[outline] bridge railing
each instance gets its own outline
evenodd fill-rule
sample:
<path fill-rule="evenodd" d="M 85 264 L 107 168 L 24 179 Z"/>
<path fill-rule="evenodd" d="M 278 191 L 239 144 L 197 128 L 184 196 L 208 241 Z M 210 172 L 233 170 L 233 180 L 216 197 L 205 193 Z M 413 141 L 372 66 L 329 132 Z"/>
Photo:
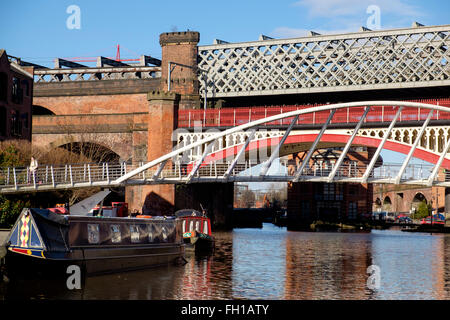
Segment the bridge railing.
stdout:
<path fill-rule="evenodd" d="M 39 167 L 33 174 L 27 167 L 0 168 L 0 191 L 5 190 L 26 190 L 31 191 L 35 189 L 41 190 L 66 189 L 73 187 L 105 186 L 114 186 L 114 180 L 142 165 L 138 163 L 132 165 L 124 163 L 89 163 L 83 164 L 54 166 L 50 165 Z M 199 169 L 192 174 L 195 163 L 184 164 L 176 161 L 159 172 L 156 167 L 149 169 L 132 178 L 133 182 L 126 183 L 143 183 L 160 180 L 183 183 L 191 179 L 210 181 L 212 179 L 219 181 L 230 179 L 234 181 L 257 181 L 261 171 L 261 164 L 249 160 L 236 164 L 230 172 L 228 172 L 231 162 L 223 163 L 212 162 L 203 164 Z M 278 168 L 267 173 L 268 177 L 277 178 L 281 181 L 291 181 L 301 164 L 293 164 L 287 160 L 280 160 Z M 361 178 L 368 166 L 350 163 L 341 165 L 336 173 L 336 181 L 348 179 Z M 403 180 L 422 180 L 427 179 L 433 169 L 433 165 L 422 165 L 412 164 L 407 167 L 402 177 Z M 325 164 L 321 163 L 305 167 L 302 172 L 302 178 L 326 178 L 334 168 L 334 164 Z M 382 179 L 391 179 L 397 175 L 400 169 L 401 164 L 385 164 L 374 169 L 369 178 Z M 450 181 L 450 174 L 446 172 L 445 181 Z"/>
<path fill-rule="evenodd" d="M 161 78 L 161 67 L 135 66 L 131 66 L 129 67 L 112 67 L 90 68 L 53 69 L 34 70 L 34 82 L 38 83 L 57 82 L 84 81 L 116 80 L 133 79 L 142 79 Z"/>
<path fill-rule="evenodd" d="M 319 104 L 311 105 L 298 105 L 268 106 L 214 109 L 198 110 L 178 110 L 178 127 L 191 128 L 196 126 L 209 127 L 233 127 L 271 116 L 297 110 L 320 106 Z M 357 123 L 360 119 L 364 111 L 364 106 L 357 108 L 343 108 L 336 111 L 331 123 Z M 392 106 L 373 106 L 366 119 L 365 122 L 391 122 L 395 116 L 396 110 Z M 398 120 L 399 122 L 414 121 L 422 121 L 427 118 L 429 109 L 411 108 L 406 107 L 402 111 Z M 325 123 L 329 115 L 330 111 L 323 111 L 300 115 L 296 124 L 301 124 L 316 125 Z M 419 100 L 411 100 L 408 102 L 417 102 L 450 107 L 450 99 L 423 99 Z M 264 126 L 286 126 L 290 124 L 291 118 L 285 118 L 276 121 L 265 123 Z M 433 116 L 432 120 L 450 120 L 450 113 L 436 111 Z"/>
<path fill-rule="evenodd" d="M 85 164 L 70 164 L 57 166 L 51 165 L 45 165 L 38 168 L 33 172 L 27 167 L 4 167 L 0 168 L 0 187 L 12 187 L 16 188 L 26 186 L 50 185 L 55 186 L 58 184 L 71 185 L 78 183 L 93 183 L 107 181 L 116 179 L 126 173 L 127 168 L 125 164 L 113 163 L 89 163 Z M 138 167 L 137 164 L 134 168 Z"/>

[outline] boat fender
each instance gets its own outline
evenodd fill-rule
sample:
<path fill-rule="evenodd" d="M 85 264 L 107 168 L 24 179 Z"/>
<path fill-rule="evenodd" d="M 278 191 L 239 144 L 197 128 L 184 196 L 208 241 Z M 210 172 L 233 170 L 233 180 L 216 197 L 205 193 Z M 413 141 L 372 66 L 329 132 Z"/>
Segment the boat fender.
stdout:
<path fill-rule="evenodd" d="M 136 218 L 143 218 L 148 219 L 153 217 L 149 215 L 148 215 L 137 215 Z"/>

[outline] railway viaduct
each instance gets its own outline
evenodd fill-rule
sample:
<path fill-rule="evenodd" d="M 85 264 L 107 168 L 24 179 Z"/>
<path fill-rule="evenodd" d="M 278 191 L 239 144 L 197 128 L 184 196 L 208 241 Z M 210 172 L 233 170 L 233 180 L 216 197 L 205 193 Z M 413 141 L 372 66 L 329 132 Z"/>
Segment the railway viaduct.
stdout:
<path fill-rule="evenodd" d="M 154 159 L 171 151 L 177 138 L 172 136 L 179 123 L 178 116 L 186 110 L 209 108 L 247 107 L 251 106 L 328 103 L 369 100 L 403 100 L 448 97 L 449 79 L 448 57 L 449 26 L 424 27 L 415 25 L 411 28 L 382 31 L 369 31 L 365 29 L 353 34 L 323 36 L 313 32 L 309 37 L 294 39 L 272 39 L 265 37 L 253 42 L 232 44 L 222 41 L 210 46 L 198 46 L 201 34 L 192 31 L 164 33 L 159 38 L 162 52 L 160 61 L 143 56 L 140 64 L 127 64 L 99 57 L 97 67 L 90 68 L 60 59 L 54 69 L 35 68 L 33 130 L 32 145 L 54 148 L 83 141 L 100 145 L 114 152 L 121 161 L 143 162 Z M 233 183 L 176 186 L 172 185 L 151 185 L 126 187 L 126 199 L 131 209 L 153 212 L 170 212 L 175 207 L 189 206 L 193 200 L 208 205 L 211 210 L 232 210 Z M 216 224 L 226 224 L 227 214 L 218 211 Z M 370 208 L 373 199 L 367 199 L 364 206 Z"/>

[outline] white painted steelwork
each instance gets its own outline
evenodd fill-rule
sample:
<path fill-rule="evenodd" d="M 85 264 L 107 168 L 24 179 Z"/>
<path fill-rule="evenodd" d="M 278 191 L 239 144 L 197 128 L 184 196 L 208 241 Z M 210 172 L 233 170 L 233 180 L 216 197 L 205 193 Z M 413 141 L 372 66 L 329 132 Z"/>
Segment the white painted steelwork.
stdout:
<path fill-rule="evenodd" d="M 436 179 L 439 170 L 445 161 L 450 161 L 447 152 L 450 147 L 450 136 L 445 136 L 440 154 L 421 147 L 422 133 L 427 131 L 432 112 L 450 112 L 450 108 L 422 103 L 394 101 L 368 101 L 364 102 L 343 103 L 298 110 L 261 119 L 220 132 L 209 133 L 203 138 L 184 146 L 179 147 L 167 154 L 145 164 L 90 164 L 40 167 L 33 177 L 28 173 L 27 168 L 0 168 L 0 193 L 9 193 L 90 187 L 95 186 L 108 187 L 147 184 L 164 184 L 218 182 L 289 181 L 375 183 L 384 183 L 443 186 L 450 187 L 450 177 L 447 172 L 440 179 Z M 251 148 L 263 148 L 265 140 L 275 138 L 277 142 L 271 150 L 279 152 L 290 135 L 301 135 L 302 130 L 291 130 L 299 115 L 321 111 L 330 111 L 330 116 L 320 131 L 307 130 L 307 135 L 313 133 L 319 137 L 323 134 L 330 135 L 347 136 L 344 150 L 341 157 L 348 151 L 355 137 L 370 137 L 360 127 L 372 106 L 390 105 L 397 108 L 406 107 L 429 109 L 429 115 L 424 122 L 417 122 L 422 130 L 406 142 L 400 142 L 388 137 L 393 134 L 396 120 L 402 114 L 400 109 L 387 129 L 376 128 L 385 134 L 375 137 L 380 145 L 387 141 L 393 141 L 402 147 L 409 147 L 409 154 L 403 164 L 385 164 L 375 167 L 373 158 L 370 164 L 360 164 L 350 168 L 343 165 L 340 160 L 331 168 L 313 164 L 306 169 L 306 163 L 298 164 L 291 173 L 285 166 L 283 172 L 269 173 L 270 165 L 277 156 L 271 153 L 268 163 L 261 158 L 249 159 L 241 163 L 236 160 Z M 365 111 L 354 129 L 326 129 L 337 109 L 345 108 L 360 108 L 365 107 Z M 258 141 L 257 130 L 260 125 L 282 119 L 292 119 L 289 130 L 272 135 L 263 134 Z M 419 150 L 433 154 L 437 165 L 409 165 L 410 155 Z M 192 150 L 203 150 L 201 156 L 196 162 L 183 163 L 183 153 L 192 154 Z M 239 143 L 232 146 L 224 145 L 223 141 L 236 134 L 242 134 L 246 137 Z M 236 150 L 236 153 L 223 153 L 232 160 L 214 157 L 229 149 Z M 316 138 L 312 144 L 314 148 L 308 147 L 308 154 L 320 143 L 320 138 Z M 222 149 L 213 148 L 221 140 Z M 263 170 L 257 164 L 266 164 Z"/>

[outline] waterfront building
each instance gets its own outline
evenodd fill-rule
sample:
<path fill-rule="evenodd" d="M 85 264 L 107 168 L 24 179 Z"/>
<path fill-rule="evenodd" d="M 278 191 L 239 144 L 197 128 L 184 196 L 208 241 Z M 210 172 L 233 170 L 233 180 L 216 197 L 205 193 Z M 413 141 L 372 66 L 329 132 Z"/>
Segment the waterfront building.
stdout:
<path fill-rule="evenodd" d="M 16 62 L 9 58 L 5 50 L 0 49 L 0 141 L 12 139 L 22 139 L 31 141 L 32 125 L 31 126 L 33 87 L 33 75 L 32 68 L 22 67 Z"/>
<path fill-rule="evenodd" d="M 291 223 L 317 220 L 332 221 L 363 220 L 371 217 L 373 196 L 373 187 L 371 184 L 345 183 L 330 183 L 306 182 L 288 182 L 288 216 Z M 342 152 L 342 148 L 336 147 L 317 150 L 311 158 L 309 166 L 310 170 L 322 171 L 321 173 L 330 171 Z M 354 147 L 347 153 L 342 166 L 344 175 L 348 172 L 360 170 L 362 164 L 366 163 L 374 153 L 374 148 L 362 147 Z M 293 155 L 290 161 L 289 166 L 290 170 L 296 170 L 301 160 L 305 157 L 305 152 L 300 152 Z"/>

